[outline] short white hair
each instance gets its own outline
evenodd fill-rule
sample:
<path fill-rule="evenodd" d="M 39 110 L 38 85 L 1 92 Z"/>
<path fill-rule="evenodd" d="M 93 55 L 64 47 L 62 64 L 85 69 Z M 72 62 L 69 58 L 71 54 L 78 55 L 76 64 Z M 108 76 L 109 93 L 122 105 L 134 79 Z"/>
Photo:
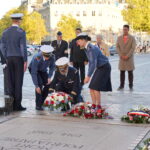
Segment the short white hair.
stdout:
<path fill-rule="evenodd" d="M 97 38 L 99 38 L 103 40 L 103 36 L 101 34 L 97 34 L 96 37 Z"/>

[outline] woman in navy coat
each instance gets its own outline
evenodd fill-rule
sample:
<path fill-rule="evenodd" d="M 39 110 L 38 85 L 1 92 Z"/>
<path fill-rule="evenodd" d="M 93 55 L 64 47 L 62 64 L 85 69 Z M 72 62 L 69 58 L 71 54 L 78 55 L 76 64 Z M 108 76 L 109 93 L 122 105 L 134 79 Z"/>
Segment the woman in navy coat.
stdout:
<path fill-rule="evenodd" d="M 111 80 L 111 67 L 108 58 L 102 54 L 98 47 L 90 43 L 91 39 L 86 33 L 80 33 L 76 39 L 81 48 L 86 48 L 86 52 L 89 62 L 88 72 L 87 76 L 84 81 L 85 84 L 90 82 L 89 89 L 90 87 L 90 92 L 92 100 L 93 106 L 92 104 L 93 111 L 96 111 L 97 109 L 101 109 L 101 91 L 107 92 L 108 91 L 112 91 Z"/>

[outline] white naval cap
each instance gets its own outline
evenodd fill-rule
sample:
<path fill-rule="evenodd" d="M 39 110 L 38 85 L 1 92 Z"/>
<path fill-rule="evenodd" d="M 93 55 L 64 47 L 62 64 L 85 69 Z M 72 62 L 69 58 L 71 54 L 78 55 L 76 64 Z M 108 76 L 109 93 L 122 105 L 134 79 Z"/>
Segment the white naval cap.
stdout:
<path fill-rule="evenodd" d="M 81 32 L 83 33 L 78 34 L 76 38 L 76 40 L 83 39 L 90 41 L 91 41 L 91 36 L 90 38 L 86 32 Z"/>
<path fill-rule="evenodd" d="M 55 62 L 56 66 L 63 66 L 68 64 L 69 63 L 69 59 L 66 57 L 62 57 L 60 58 Z"/>
<path fill-rule="evenodd" d="M 76 36 L 87 36 L 89 35 L 85 32 L 81 32 L 83 33 L 80 33 Z"/>
<path fill-rule="evenodd" d="M 23 16 L 25 16 L 21 13 L 14 13 L 16 14 L 12 14 L 10 17 L 13 19 L 22 19 Z"/>
<path fill-rule="evenodd" d="M 41 46 L 40 50 L 44 53 L 50 53 L 54 51 L 54 48 L 50 45 L 45 45 Z"/>

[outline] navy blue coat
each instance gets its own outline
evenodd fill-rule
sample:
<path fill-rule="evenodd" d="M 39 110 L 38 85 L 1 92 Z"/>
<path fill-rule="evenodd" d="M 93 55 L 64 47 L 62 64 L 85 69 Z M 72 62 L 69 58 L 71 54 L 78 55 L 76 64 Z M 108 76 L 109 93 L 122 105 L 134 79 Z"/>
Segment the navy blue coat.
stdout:
<path fill-rule="evenodd" d="M 63 89 L 65 89 L 65 92 L 66 90 L 69 95 L 71 92 L 75 92 L 78 96 L 81 92 L 80 83 L 79 75 L 78 71 L 74 68 L 73 67 L 69 67 L 67 76 L 62 75 L 59 71 L 56 71 L 55 74 L 54 78 L 51 84 L 50 85 L 50 90 L 56 90 L 58 84 L 62 86 L 60 87 Z"/>
<path fill-rule="evenodd" d="M 46 72 L 48 71 L 48 67 L 49 69 L 48 77 L 51 78 L 55 69 L 55 56 L 53 55 L 48 59 L 50 60 L 44 60 L 44 58 L 42 54 L 42 52 L 37 53 L 34 57 L 33 55 L 33 58 L 30 64 L 29 65 L 29 70 L 31 74 L 33 82 L 36 87 L 38 87 L 38 79 L 37 75 L 38 77 L 38 72 Z"/>
<path fill-rule="evenodd" d="M 24 30 L 16 26 L 12 26 L 10 27 L 3 32 L 2 39 L 2 51 L 3 55 L 7 60 L 7 57 L 14 56 L 16 56 L 23 57 L 23 58 L 26 63 L 27 59 L 27 55 L 26 38 L 26 34 Z"/>

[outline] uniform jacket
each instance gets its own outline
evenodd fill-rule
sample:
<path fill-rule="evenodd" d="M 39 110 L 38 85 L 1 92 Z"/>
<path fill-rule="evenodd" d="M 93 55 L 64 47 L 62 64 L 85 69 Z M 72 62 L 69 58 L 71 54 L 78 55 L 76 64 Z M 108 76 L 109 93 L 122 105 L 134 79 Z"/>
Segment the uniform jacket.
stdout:
<path fill-rule="evenodd" d="M 52 47 L 53 45 L 54 49 L 53 55 L 54 54 L 56 58 L 56 60 L 62 57 L 68 57 L 68 54 L 66 52 L 68 49 L 68 43 L 66 41 L 62 40 L 60 46 L 58 45 L 57 40 L 56 40 L 52 42 Z"/>
<path fill-rule="evenodd" d="M 134 53 L 136 46 L 136 42 L 134 37 L 130 35 L 128 35 L 128 39 L 126 43 L 124 43 L 123 39 L 123 35 L 121 36 L 119 36 L 117 42 L 116 46 L 118 53 L 120 57 L 119 64 L 119 70 L 124 71 L 131 71 L 135 69 L 134 62 Z M 130 59 L 126 60 L 121 59 L 121 56 L 128 56 L 129 58 Z"/>
<path fill-rule="evenodd" d="M 87 63 L 88 59 L 84 50 L 86 49 L 82 50 L 81 51 L 80 46 L 78 46 L 75 39 L 73 40 L 72 41 L 69 46 L 71 50 L 70 55 L 70 62 L 75 62 L 73 63 L 81 62 L 85 62 L 86 61 Z"/>
<path fill-rule="evenodd" d="M 37 79 L 38 72 L 46 72 L 48 71 L 48 67 L 49 69 L 48 77 L 51 78 L 55 69 L 55 59 L 54 55 L 49 58 L 49 60 L 44 60 L 44 58 L 42 54 L 42 52 L 40 52 L 34 56 L 29 66 L 29 70 L 31 74 L 34 85 L 38 87 L 38 77 Z"/>
<path fill-rule="evenodd" d="M 80 83 L 78 71 L 74 68 L 73 67 L 69 67 L 68 70 L 67 76 L 60 75 L 62 74 L 60 72 L 56 70 L 54 78 L 51 84 L 50 85 L 50 89 L 55 90 L 56 85 L 59 84 L 63 85 L 63 88 L 64 86 L 67 90 L 68 88 L 68 93 L 72 92 L 72 91 L 76 93 L 77 94 L 81 93 L 80 92 Z"/>
<path fill-rule="evenodd" d="M 7 60 L 7 57 L 14 56 L 16 56 L 23 57 L 23 58 L 26 63 L 27 59 L 27 54 L 26 39 L 26 35 L 25 31 L 20 28 L 16 26 L 12 26 L 10 27 L 3 32 L 2 39 L 2 51 L 3 55 Z"/>
<path fill-rule="evenodd" d="M 93 45 L 90 43 L 89 43 L 87 47 L 86 53 L 89 61 L 88 76 L 91 77 L 95 69 L 100 67 L 103 66 L 103 65 L 108 63 L 109 61 L 107 57 L 103 55 L 99 48 L 97 46 Z"/>

